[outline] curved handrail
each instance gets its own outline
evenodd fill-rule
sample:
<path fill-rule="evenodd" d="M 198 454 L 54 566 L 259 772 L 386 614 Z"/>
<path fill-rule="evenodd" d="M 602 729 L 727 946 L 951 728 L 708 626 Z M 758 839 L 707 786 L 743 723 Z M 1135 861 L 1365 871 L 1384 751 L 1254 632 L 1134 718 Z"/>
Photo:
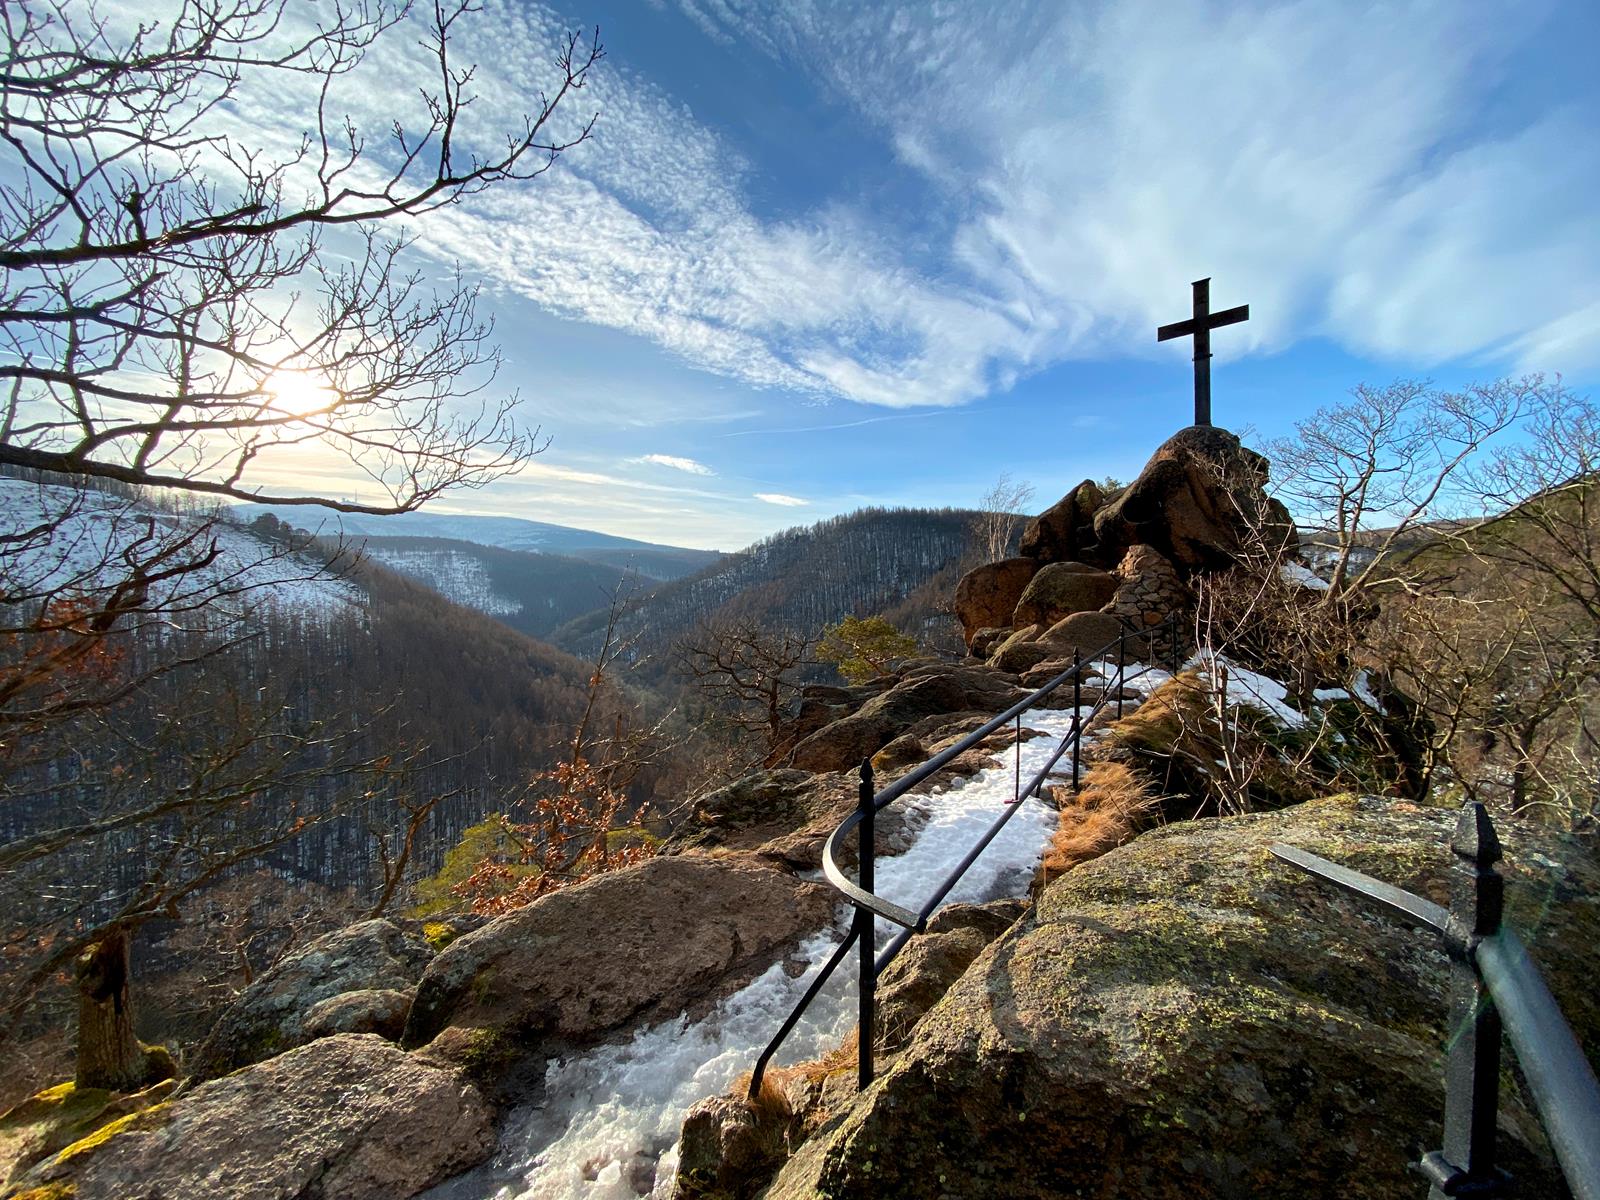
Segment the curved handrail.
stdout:
<path fill-rule="evenodd" d="M 1021 801 L 1034 795 L 1070 746 L 1076 756 L 1085 729 L 1108 703 L 1112 691 L 1121 692 L 1127 677 L 1126 648 L 1129 636 L 1149 638 L 1166 629 L 1173 635 L 1176 654 L 1177 618 L 1175 614 L 1160 624 L 1143 630 L 1129 630 L 1125 621 L 1117 637 L 1086 657 L 1075 652 L 1074 665 L 958 741 L 872 796 L 867 762 L 863 764 L 863 802 L 835 828 L 823 848 L 822 867 L 825 878 L 857 911 L 858 920 L 842 947 L 836 951 L 759 1058 L 752 1074 L 748 1095 L 758 1095 L 765 1066 L 844 957 L 845 949 L 858 939 L 862 942 L 864 990 L 870 985 L 915 932 L 924 931 L 928 919 L 976 859 L 1021 806 Z M 1115 682 L 1103 688 L 1086 721 L 1076 705 L 1072 725 L 1051 758 L 992 825 L 917 913 L 898 905 L 851 881 L 838 864 L 837 857 L 846 837 L 872 815 L 894 802 L 1001 726 L 1034 707 L 1069 681 L 1081 683 L 1084 666 L 1102 659 L 1114 649 L 1118 651 Z M 902 928 L 868 969 L 867 957 L 873 955 L 869 922 L 878 915 Z M 870 1073 L 871 1036 L 861 1036 L 863 1087 Z M 870 843 L 862 853 L 871 854 Z"/>
<path fill-rule="evenodd" d="M 1125 627 L 1118 637 L 1085 658 L 1075 654 L 1075 663 L 1032 693 L 873 796 L 874 813 L 894 802 L 1001 726 L 1034 707 L 1068 681 L 1081 681 L 1083 668 L 1117 648 L 1119 657 L 1115 689 L 1122 689 L 1126 668 L 1119 651 L 1124 647 L 1128 631 Z M 916 914 L 852 883 L 839 866 L 836 857 L 845 837 L 861 823 L 864 814 L 857 808 L 833 831 L 824 847 L 822 866 L 826 880 L 856 908 L 867 910 L 913 932 L 922 932 L 930 915 L 1010 817 L 1009 809 L 951 874 L 932 900 Z M 1102 710 L 1112 689 L 1107 686 L 1093 707 L 1088 721 L 1082 721 L 1075 712 L 1074 723 L 1049 763 L 1017 797 L 1018 801 L 1034 794 L 1066 749 L 1080 738 L 1082 730 Z M 1143 635 L 1175 625 L 1175 616 Z"/>

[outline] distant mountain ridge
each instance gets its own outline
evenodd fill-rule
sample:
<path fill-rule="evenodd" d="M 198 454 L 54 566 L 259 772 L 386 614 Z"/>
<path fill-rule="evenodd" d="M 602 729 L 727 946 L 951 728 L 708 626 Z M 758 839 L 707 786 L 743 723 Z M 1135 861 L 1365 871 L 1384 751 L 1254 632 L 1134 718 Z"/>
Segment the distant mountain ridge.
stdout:
<path fill-rule="evenodd" d="M 731 555 L 695 575 L 652 587 L 629 600 L 620 630 L 649 675 L 670 669 L 674 644 L 706 619 L 749 619 L 768 629 L 786 629 L 813 635 L 848 615 L 885 614 L 905 631 L 939 640 L 944 633 L 960 633 L 944 609 L 974 546 L 974 511 L 955 509 L 869 508 L 812 525 L 785 530 Z M 595 654 L 608 614 L 602 609 L 564 625 L 551 635 L 551 642 L 581 658 Z"/>
<path fill-rule="evenodd" d="M 294 526 L 325 537 L 343 536 L 353 540 L 396 537 L 446 539 L 525 553 L 559 555 L 602 563 L 620 569 L 632 568 L 655 579 L 673 579 L 704 569 L 724 557 L 716 551 L 651 543 L 604 533 L 514 517 L 484 515 L 413 512 L 386 516 L 341 513 L 318 508 L 251 503 L 235 506 L 229 514 L 244 524 L 265 513 Z"/>

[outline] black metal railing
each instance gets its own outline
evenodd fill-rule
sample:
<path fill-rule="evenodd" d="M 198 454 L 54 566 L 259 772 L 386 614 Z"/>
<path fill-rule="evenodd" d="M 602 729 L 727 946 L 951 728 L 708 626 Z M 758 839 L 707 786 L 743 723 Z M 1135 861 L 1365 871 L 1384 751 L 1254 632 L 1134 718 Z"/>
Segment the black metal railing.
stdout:
<path fill-rule="evenodd" d="M 1175 676 L 1179 667 L 1180 629 L 1175 615 L 1158 625 L 1142 630 L 1121 629 L 1117 638 L 1086 657 L 1075 649 L 1073 666 L 954 744 L 907 773 L 880 792 L 875 791 L 870 757 L 861 763 L 857 808 L 830 835 L 823 853 L 823 875 L 855 909 L 850 930 L 755 1063 L 748 1094 L 757 1097 L 768 1063 L 853 946 L 860 946 L 858 990 L 858 1084 L 863 1089 L 872 1081 L 876 980 L 914 934 L 923 931 L 930 916 L 1029 797 L 1035 796 L 1070 748 L 1073 787 L 1079 786 L 1081 738 L 1086 727 L 1114 700 L 1120 718 L 1128 667 L 1129 642 L 1152 648 L 1163 634 L 1170 645 L 1170 669 Z M 877 812 L 904 796 L 1009 721 L 1015 721 L 1017 734 L 1014 797 L 974 846 L 948 874 L 929 899 L 914 912 L 874 894 L 875 820 Z M 1021 718 L 1069 682 L 1073 689 L 1073 720 L 1067 732 L 1046 763 L 1023 787 L 1021 775 Z M 1101 691 L 1085 717 L 1081 701 L 1084 665 L 1103 660 L 1115 652 L 1116 680 L 1102 680 Z M 850 833 L 858 830 L 858 878 L 853 883 L 838 866 L 837 857 Z M 901 927 L 880 954 L 875 954 L 875 921 L 879 916 Z"/>
<path fill-rule="evenodd" d="M 1557 1160 L 1577 1200 L 1600 1200 L 1600 1085 L 1581 1047 L 1521 941 L 1502 924 L 1504 880 L 1495 867 L 1502 848 L 1483 804 L 1466 804 L 1451 842 L 1455 858 L 1450 909 L 1288 845 L 1272 846 L 1274 856 L 1335 885 L 1405 921 L 1440 934 L 1450 961 L 1451 995 L 1445 1078 L 1446 1096 L 1442 1150 L 1427 1153 L 1416 1166 L 1430 1182 L 1429 1200 L 1468 1196 L 1488 1200 L 1510 1194 L 1510 1178 L 1495 1165 L 1495 1143 L 1502 1034 L 1508 1035 Z"/>

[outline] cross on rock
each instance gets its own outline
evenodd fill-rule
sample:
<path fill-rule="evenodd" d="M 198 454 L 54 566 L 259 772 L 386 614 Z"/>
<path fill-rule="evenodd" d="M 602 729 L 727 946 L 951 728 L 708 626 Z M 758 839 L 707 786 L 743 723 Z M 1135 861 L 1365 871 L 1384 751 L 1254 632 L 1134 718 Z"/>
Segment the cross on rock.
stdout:
<path fill-rule="evenodd" d="M 1190 319 L 1158 327 L 1158 342 L 1191 335 L 1194 339 L 1195 425 L 1211 425 L 1210 362 L 1210 329 L 1249 320 L 1249 305 L 1243 305 L 1214 314 L 1210 313 L 1209 286 L 1210 278 L 1193 281 L 1193 314 Z"/>

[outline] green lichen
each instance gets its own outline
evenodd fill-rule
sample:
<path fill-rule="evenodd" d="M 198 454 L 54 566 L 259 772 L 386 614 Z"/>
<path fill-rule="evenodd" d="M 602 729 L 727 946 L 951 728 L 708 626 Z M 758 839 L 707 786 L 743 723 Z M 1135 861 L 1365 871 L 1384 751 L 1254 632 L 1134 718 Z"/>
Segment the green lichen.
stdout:
<path fill-rule="evenodd" d="M 505 1066 L 517 1057 L 517 1050 L 501 1030 L 492 1028 L 480 1028 L 469 1031 L 465 1044 L 458 1052 L 457 1059 L 471 1078 L 481 1081 L 495 1078 Z"/>
<path fill-rule="evenodd" d="M 423 924 L 423 934 L 427 944 L 436 951 L 441 951 L 453 942 L 460 936 L 460 932 L 450 923 L 442 921 L 430 921 Z"/>
<path fill-rule="evenodd" d="M 94 1151 L 120 1134 L 157 1128 L 165 1123 L 169 1115 L 170 1101 L 164 1101 L 146 1109 L 125 1115 L 110 1122 L 65 1148 L 54 1159 L 52 1165 L 59 1166 Z"/>
<path fill-rule="evenodd" d="M 9 1194 L 6 1200 L 70 1200 L 77 1195 L 75 1184 L 69 1181 L 57 1181 Z"/>

